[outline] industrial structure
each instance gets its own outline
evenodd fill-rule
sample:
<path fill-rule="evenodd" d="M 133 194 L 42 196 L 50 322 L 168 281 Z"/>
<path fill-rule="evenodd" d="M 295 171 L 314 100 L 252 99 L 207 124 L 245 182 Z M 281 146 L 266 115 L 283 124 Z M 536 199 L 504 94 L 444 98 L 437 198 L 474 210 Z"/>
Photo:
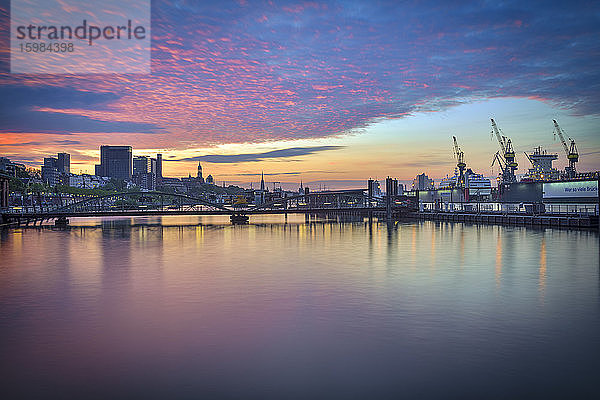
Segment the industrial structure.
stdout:
<path fill-rule="evenodd" d="M 567 145 L 563 132 L 556 120 L 553 120 L 555 131 L 555 136 L 558 135 L 560 139 L 566 154 L 568 161 L 569 165 L 565 169 L 565 171 L 567 178 L 573 178 L 577 175 L 576 168 L 576 164 L 579 160 L 579 156 L 577 148 L 574 140 L 569 136 L 570 146 Z"/>
<path fill-rule="evenodd" d="M 549 153 L 540 146 L 537 146 L 531 154 L 525 153 L 526 156 L 532 165 L 523 181 L 542 181 L 557 180 L 560 176 L 559 171 L 554 168 L 552 164 L 554 160 L 558 159 L 558 155 L 553 153 Z"/>
<path fill-rule="evenodd" d="M 458 181 L 456 182 L 456 186 L 461 188 L 465 186 L 465 178 L 464 171 L 465 173 L 466 164 L 464 160 L 464 153 L 459 147 L 457 141 L 456 136 L 453 136 L 454 149 L 454 153 L 457 161 L 457 167 L 459 172 Z"/>
<path fill-rule="evenodd" d="M 516 177 L 515 172 L 518 168 L 518 164 L 515 160 L 515 153 L 512 144 L 511 139 L 501 134 L 493 118 L 491 120 L 492 128 L 492 132 L 496 137 L 500 147 L 500 151 L 495 154 L 492 164 L 492 167 L 497 160 L 500 165 L 501 171 L 501 180 L 506 183 L 516 182 Z"/>

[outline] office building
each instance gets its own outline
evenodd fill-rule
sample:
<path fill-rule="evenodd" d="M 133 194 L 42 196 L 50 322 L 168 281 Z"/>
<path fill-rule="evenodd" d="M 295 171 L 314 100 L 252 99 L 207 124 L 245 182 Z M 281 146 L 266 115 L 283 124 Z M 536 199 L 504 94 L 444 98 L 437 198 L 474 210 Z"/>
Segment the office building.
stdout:
<path fill-rule="evenodd" d="M 152 166 L 151 158 L 146 156 L 137 156 L 133 158 L 133 174 L 148 173 L 152 172 L 152 169 L 151 164 Z"/>
<path fill-rule="evenodd" d="M 382 197 L 383 195 L 380 185 L 379 181 L 371 179 L 369 179 L 368 182 L 367 189 L 368 193 L 368 197 L 372 199 L 372 198 L 377 197 Z"/>
<path fill-rule="evenodd" d="M 69 174 L 70 172 L 70 154 L 68 153 L 58 153 L 57 156 L 57 160 L 56 167 L 60 173 L 65 174 Z"/>
<path fill-rule="evenodd" d="M 132 146 L 112 146 L 104 145 L 100 147 L 100 164 L 96 166 L 96 175 L 125 180 L 131 180 L 133 173 L 133 169 Z"/>
<path fill-rule="evenodd" d="M 156 186 L 156 161 L 146 156 L 136 156 L 133 160 L 133 176 L 132 178 L 134 183 L 139 186 L 143 189 L 150 190 L 155 190 Z"/>
<path fill-rule="evenodd" d="M 159 183 L 162 179 L 163 175 L 162 158 L 162 154 L 158 153 L 156 159 L 156 169 L 155 174 L 156 172 L 156 178 Z"/>

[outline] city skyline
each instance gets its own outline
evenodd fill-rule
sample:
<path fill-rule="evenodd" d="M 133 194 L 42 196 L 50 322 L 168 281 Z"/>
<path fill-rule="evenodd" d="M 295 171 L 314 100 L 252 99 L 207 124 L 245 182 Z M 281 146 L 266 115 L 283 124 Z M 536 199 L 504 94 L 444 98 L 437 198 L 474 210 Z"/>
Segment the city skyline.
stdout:
<path fill-rule="evenodd" d="M 332 188 L 357 187 L 369 178 L 382 179 L 389 175 L 408 182 L 422 171 L 438 181 L 455 168 L 451 139 L 456 135 L 469 167 L 491 177 L 490 163 L 499 146 L 490 137 L 490 118 L 495 118 L 503 132 L 514 141 L 520 175 L 530 166 L 523 153 L 540 146 L 560 156 L 554 165 L 562 170 L 567 162 L 559 142 L 553 139 L 552 119 L 557 119 L 563 129 L 577 142 L 581 155 L 579 166 L 581 171 L 600 170 L 598 56 L 596 4 L 582 2 L 567 9 L 560 3 L 507 3 L 503 5 L 463 3 L 453 7 L 430 3 L 409 4 L 385 3 L 281 3 L 243 2 L 221 5 L 181 2 L 155 2 L 152 12 L 152 75 L 9 75 L 7 52 L 0 57 L 3 123 L 0 129 L 0 155 L 40 168 L 44 157 L 61 152 L 71 153 L 71 171 L 93 174 L 100 155 L 99 145 L 133 145 L 135 155 L 165 154 L 164 175 L 181 177 L 193 174 L 199 160 L 218 180 L 243 185 L 258 182 L 260 171 L 290 185 L 305 182 L 319 182 Z M 8 1 L 0 3 L 4 31 L 8 23 Z"/>

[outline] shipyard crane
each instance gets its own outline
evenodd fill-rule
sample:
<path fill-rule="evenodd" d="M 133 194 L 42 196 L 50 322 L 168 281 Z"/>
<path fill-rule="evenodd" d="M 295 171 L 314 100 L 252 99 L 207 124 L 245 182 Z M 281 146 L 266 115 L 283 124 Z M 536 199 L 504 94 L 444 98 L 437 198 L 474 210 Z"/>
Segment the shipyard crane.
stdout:
<path fill-rule="evenodd" d="M 559 126 L 556 120 L 553 120 L 554 125 L 555 129 L 555 138 L 557 134 L 561 141 L 567 157 L 569 164 L 565 169 L 568 177 L 571 178 L 575 177 L 576 173 L 576 163 L 578 162 L 579 156 L 577 148 L 574 140 L 569 136 L 570 146 L 568 146 L 564 137 L 562 129 Z"/>
<path fill-rule="evenodd" d="M 516 179 L 514 171 L 517 170 L 518 164 L 515 160 L 515 153 L 512 144 L 511 139 L 505 136 L 501 135 L 499 130 L 494 120 L 495 119 L 491 119 L 492 128 L 500 146 L 501 154 L 496 153 L 495 159 L 499 157 L 499 163 L 501 164 L 502 172 L 502 180 L 505 182 L 515 182 Z M 501 162 L 500 158 L 502 158 L 504 162 L 504 167 Z"/>
<path fill-rule="evenodd" d="M 464 152 L 459 148 L 456 137 L 453 135 L 454 150 L 454 154 L 457 160 L 457 165 L 459 172 L 459 180 L 457 183 L 457 187 L 465 187 L 465 179 L 464 172 L 466 167 L 466 163 L 464 161 Z"/>
<path fill-rule="evenodd" d="M 497 161 L 498 164 L 502 171 L 506 166 L 505 161 L 504 163 L 502 156 L 501 158 L 500 153 L 501 152 L 497 151 L 494 156 L 494 157 L 491 165 L 492 169 Z"/>

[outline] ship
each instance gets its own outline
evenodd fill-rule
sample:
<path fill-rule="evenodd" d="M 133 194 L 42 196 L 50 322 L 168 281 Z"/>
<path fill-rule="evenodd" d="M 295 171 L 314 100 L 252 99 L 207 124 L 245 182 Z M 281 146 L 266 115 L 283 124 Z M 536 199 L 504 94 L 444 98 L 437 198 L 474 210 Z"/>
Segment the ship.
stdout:
<path fill-rule="evenodd" d="M 469 167 L 465 172 L 465 189 L 468 190 L 468 195 L 473 196 L 490 196 L 492 187 L 490 179 L 483 176 L 484 175 L 473 172 Z M 442 189 L 450 189 L 459 188 L 460 174 L 458 168 L 456 168 L 453 176 L 447 176 L 440 181 L 439 188 Z"/>

